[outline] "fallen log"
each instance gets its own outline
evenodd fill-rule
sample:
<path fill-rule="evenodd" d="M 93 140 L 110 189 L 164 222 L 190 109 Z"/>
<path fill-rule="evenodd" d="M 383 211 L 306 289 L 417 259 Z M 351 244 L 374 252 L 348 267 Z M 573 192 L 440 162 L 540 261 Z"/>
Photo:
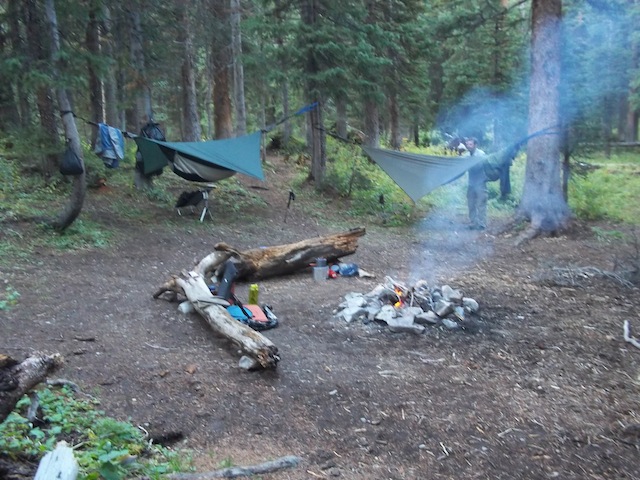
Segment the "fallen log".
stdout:
<path fill-rule="evenodd" d="M 342 257 L 350 255 L 356 252 L 358 246 L 357 239 L 366 233 L 365 227 L 358 227 L 341 233 L 308 239 L 294 243 L 277 246 L 255 248 L 243 251 L 222 242 L 214 245 L 214 252 L 201 260 L 194 270 L 206 277 L 211 272 L 221 265 L 230 257 L 237 259 L 238 280 L 255 280 L 289 274 L 307 268 L 319 257 L 325 258 L 331 263 L 336 261 Z"/>
<path fill-rule="evenodd" d="M 63 360 L 60 354 L 47 355 L 41 354 L 35 355 L 27 358 L 21 362 L 19 362 L 4 354 L 0 354 L 0 423 L 2 423 L 15 407 L 16 403 L 28 392 L 38 384 L 45 380 L 48 375 L 62 366 Z"/>
<path fill-rule="evenodd" d="M 191 272 L 175 278 L 176 284 L 184 293 L 195 309 L 207 322 L 213 330 L 235 343 L 244 353 L 257 361 L 264 369 L 272 369 L 276 367 L 279 360 L 277 347 L 263 335 L 233 318 L 222 304 L 219 298 L 213 296 L 202 275 L 195 272 Z"/>
<path fill-rule="evenodd" d="M 213 330 L 234 342 L 246 355 L 254 359 L 264 368 L 275 368 L 279 359 L 277 347 L 263 335 L 231 317 L 220 300 L 213 296 L 205 281 L 232 256 L 237 271 L 236 280 L 262 279 L 275 276 L 289 274 L 299 270 L 308 268 L 318 257 L 326 258 L 329 263 L 354 253 L 357 249 L 357 239 L 365 234 L 365 228 L 359 227 L 341 233 L 313 238 L 285 245 L 257 248 L 241 251 L 224 243 L 215 244 L 213 252 L 205 257 L 189 272 L 174 276 L 160 287 L 152 296 L 156 299 L 166 293 L 173 302 L 180 295 L 185 296 Z"/>
<path fill-rule="evenodd" d="M 357 239 L 366 233 L 365 227 L 358 227 L 341 233 L 313 238 L 294 243 L 277 246 L 255 248 L 243 251 L 222 242 L 214 245 L 214 251 L 205 257 L 191 270 L 207 279 L 230 258 L 234 257 L 237 273 L 236 280 L 254 280 L 289 274 L 307 268 L 319 257 L 326 258 L 328 262 L 332 263 L 343 257 L 355 253 L 358 246 Z M 184 294 L 177 284 L 177 275 L 166 282 L 153 294 L 153 298 L 157 298 L 166 293 L 170 294 L 170 300 L 175 300 L 178 294 Z"/>

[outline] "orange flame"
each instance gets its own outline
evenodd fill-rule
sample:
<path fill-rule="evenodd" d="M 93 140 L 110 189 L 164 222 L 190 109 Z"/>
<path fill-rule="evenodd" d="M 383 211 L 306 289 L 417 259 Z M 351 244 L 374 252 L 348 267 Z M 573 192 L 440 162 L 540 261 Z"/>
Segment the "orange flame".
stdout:
<path fill-rule="evenodd" d="M 404 304 L 403 298 L 403 294 L 402 290 L 397 287 L 394 287 L 394 290 L 398 299 L 398 300 L 394 305 L 395 308 L 399 308 L 403 306 Z"/>

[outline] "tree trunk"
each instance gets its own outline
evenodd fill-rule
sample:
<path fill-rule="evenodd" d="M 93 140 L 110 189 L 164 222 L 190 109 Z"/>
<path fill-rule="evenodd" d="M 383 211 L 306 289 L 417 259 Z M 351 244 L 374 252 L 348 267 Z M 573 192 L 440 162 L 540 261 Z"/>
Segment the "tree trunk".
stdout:
<path fill-rule="evenodd" d="M 400 129 L 399 119 L 400 115 L 397 94 L 394 92 L 389 95 L 388 103 L 389 109 L 390 131 L 390 144 L 392 149 L 399 150 L 401 146 L 402 140 Z"/>
<path fill-rule="evenodd" d="M 230 47 L 229 49 L 230 37 L 227 26 L 229 22 L 228 1 L 224 0 L 213 0 L 213 12 L 216 19 L 217 27 L 213 35 L 212 48 L 214 63 L 214 82 L 213 91 L 215 134 L 216 139 L 232 138 L 233 134 L 232 113 L 232 106 L 230 92 L 230 82 L 229 67 L 232 61 Z"/>
<path fill-rule="evenodd" d="M 206 74 L 205 97 L 205 109 L 207 122 L 206 135 L 206 139 L 212 139 L 214 136 L 214 126 L 215 122 L 213 98 L 214 73 L 215 69 L 214 62 L 214 52 L 209 52 L 207 56 L 206 69 L 205 76 Z"/>
<path fill-rule="evenodd" d="M 129 83 L 133 95 L 134 107 L 130 112 L 128 120 L 134 126 L 133 130 L 136 131 L 149 121 L 153 120 L 153 114 L 151 106 L 151 95 L 147 80 L 143 41 L 143 34 L 140 14 L 138 5 L 134 5 L 133 9 L 129 13 L 129 24 L 130 56 L 133 73 L 133 77 Z M 144 175 L 137 167 L 134 171 L 134 186 L 140 190 L 148 190 L 153 188 L 153 177 Z"/>
<path fill-rule="evenodd" d="M 374 148 L 379 148 L 379 132 L 380 128 L 378 106 L 374 100 L 367 99 L 369 100 L 365 100 L 364 122 L 366 139 L 365 140 L 365 145 Z"/>
<path fill-rule="evenodd" d="M 533 0 L 532 9 L 532 71 L 530 85 L 529 118 L 528 134 L 547 128 L 560 128 L 561 121 L 559 107 L 561 0 Z M 560 166 L 561 154 L 560 150 L 561 139 L 559 134 L 537 136 L 528 142 L 524 190 L 518 214 L 531 221 L 531 227 L 525 236 L 530 238 L 540 233 L 557 231 L 566 227 L 570 217 L 570 211 L 562 193 Z"/>
<path fill-rule="evenodd" d="M 310 180 L 315 182 L 317 187 L 321 186 L 324 180 L 326 168 L 326 136 L 323 123 L 323 103 L 320 88 L 317 77 L 320 72 L 320 66 L 314 49 L 309 45 L 306 52 L 306 61 L 305 70 L 307 89 L 306 99 L 308 104 L 318 102 L 317 107 L 308 113 L 308 145 L 311 156 L 311 163 Z M 317 2 L 313 0 L 304 0 L 301 4 L 301 15 L 302 21 L 309 29 L 314 29 L 319 15 Z"/>
<path fill-rule="evenodd" d="M 344 138 L 348 138 L 348 126 L 347 105 L 347 101 L 345 97 L 341 96 L 336 99 L 336 133 L 339 137 Z"/>
<path fill-rule="evenodd" d="M 189 10 L 188 6 L 192 3 L 185 0 L 181 0 L 179 7 L 180 13 L 180 40 L 183 44 L 184 48 L 184 57 L 181 70 L 182 76 L 182 113 L 184 129 L 183 132 L 183 141 L 200 141 L 202 136 L 198 111 L 196 92 L 196 82 L 194 57 L 193 36 L 191 29 L 191 24 Z"/>
<path fill-rule="evenodd" d="M 117 84 L 115 70 L 115 66 L 106 70 L 103 84 L 105 97 L 105 119 L 107 124 L 123 129 L 126 127 L 119 117 L 118 105 Z M 114 44 L 113 23 L 108 5 L 103 5 L 103 20 L 100 26 L 102 34 L 101 47 L 105 58 L 116 64 L 114 57 Z"/>
<path fill-rule="evenodd" d="M 286 146 L 289 144 L 293 129 L 292 128 L 292 123 L 289 118 L 290 114 L 289 93 L 289 84 L 286 79 L 282 81 L 282 95 L 283 117 L 286 119 L 283 124 L 282 145 Z"/>
<path fill-rule="evenodd" d="M 20 118 L 16 100 L 18 100 L 14 97 L 13 86 L 16 82 L 16 77 L 12 78 L 4 69 L 0 71 L 0 131 L 7 132 L 8 130 L 15 129 L 20 125 Z M 10 51 L 18 51 L 21 49 L 17 45 L 12 48 L 10 36 L 2 29 L 0 32 L 0 54 L 6 57 Z"/>
<path fill-rule="evenodd" d="M 322 104 L 319 100 L 314 100 L 310 98 L 308 103 L 312 103 L 318 101 L 318 105 L 308 113 L 308 123 L 311 142 L 310 146 L 311 158 L 311 175 L 310 180 L 314 181 L 317 187 L 320 187 L 324 181 L 326 169 L 326 134 L 324 129 L 323 112 L 323 108 Z"/>
<path fill-rule="evenodd" d="M 64 131 L 70 148 L 80 160 L 83 170 L 81 174 L 73 177 L 73 187 L 70 199 L 66 206 L 56 219 L 51 221 L 50 225 L 57 230 L 62 231 L 72 224 L 79 215 L 82 209 L 86 193 L 86 174 L 84 166 L 83 153 L 80 139 L 75 120 L 67 94 L 59 79 L 60 65 L 60 42 L 57 17 L 53 0 L 45 0 L 45 7 L 47 19 L 49 23 L 51 38 L 51 61 L 54 68 L 54 77 L 59 85 L 56 90 L 58 105 L 61 112 Z"/>
<path fill-rule="evenodd" d="M 21 30 L 20 19 L 26 19 L 25 6 L 23 0 L 9 0 L 7 4 L 7 11 L 6 20 L 8 24 L 8 32 L 10 41 L 14 54 L 20 55 L 26 57 L 28 53 L 27 45 L 20 32 Z M 25 85 L 21 80 L 25 74 L 26 67 L 23 65 L 19 70 L 19 76 L 17 80 L 14 80 L 15 90 L 16 107 L 19 115 L 19 120 L 13 125 L 16 127 L 25 127 L 29 125 L 32 119 L 32 112 Z"/>
<path fill-rule="evenodd" d="M 16 403 L 27 393 L 38 384 L 45 380 L 46 377 L 61 367 L 63 363 L 62 357 L 58 354 L 33 356 L 27 358 L 21 362 L 18 362 L 5 355 L 0 354 L 0 423 L 2 423 L 15 407 Z"/>
<path fill-rule="evenodd" d="M 636 103 L 629 102 L 631 98 L 637 98 L 640 88 L 635 84 L 630 87 L 629 93 L 627 96 L 627 109 L 625 132 L 626 132 L 624 140 L 630 142 L 634 142 L 638 141 L 638 134 L 640 110 Z M 632 45 L 632 58 L 631 60 L 632 68 L 637 71 L 640 67 L 640 40 L 636 38 L 631 41 Z"/>
<path fill-rule="evenodd" d="M 56 132 L 57 126 L 52 89 L 43 80 L 37 88 L 36 99 L 37 106 L 44 135 L 47 140 L 45 146 L 47 150 L 42 167 L 42 171 L 45 179 L 49 179 L 57 169 L 58 159 L 55 153 L 58 138 Z M 47 32 L 40 3 L 34 0 L 27 0 L 26 5 L 27 18 L 25 20 L 30 55 L 35 66 L 50 61 L 48 43 L 46 39 Z M 44 77 L 47 72 L 40 72 L 40 76 Z"/>
<path fill-rule="evenodd" d="M 104 122 L 104 114 L 102 88 L 102 84 L 98 76 L 94 63 L 100 57 L 99 28 L 96 13 L 96 5 L 90 3 L 89 18 L 86 28 L 85 41 L 87 50 L 90 54 L 87 60 L 88 80 L 88 90 L 90 113 L 88 118 L 95 123 Z M 95 148 L 98 132 L 98 128 L 92 128 L 91 149 Z"/>
<path fill-rule="evenodd" d="M 130 29 L 129 33 L 130 41 L 130 57 L 134 75 L 130 85 L 134 95 L 135 108 L 131 120 L 134 124 L 134 130 L 141 128 L 146 122 L 153 119 L 153 115 L 151 103 L 151 93 L 147 79 L 143 41 L 143 34 L 140 11 L 136 8 L 130 12 Z"/>
<path fill-rule="evenodd" d="M 232 45 L 232 57 L 234 77 L 234 88 L 236 120 L 236 135 L 241 136 L 245 135 L 247 130 L 246 119 L 246 110 L 244 88 L 244 74 L 242 58 L 242 41 L 240 23 L 241 19 L 240 0 L 230 0 L 231 16 L 230 15 Z"/>

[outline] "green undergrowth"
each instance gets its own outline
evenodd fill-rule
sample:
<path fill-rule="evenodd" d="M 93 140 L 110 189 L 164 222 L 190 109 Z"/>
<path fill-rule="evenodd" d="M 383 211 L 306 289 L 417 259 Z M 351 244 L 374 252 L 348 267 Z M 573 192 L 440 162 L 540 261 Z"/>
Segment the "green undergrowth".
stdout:
<path fill-rule="evenodd" d="M 30 421 L 25 416 L 31 402 L 27 395 L 21 399 L 14 410 L 0 426 L 0 454 L 15 461 L 36 462 L 47 452 L 53 450 L 59 441 L 63 440 L 72 447 L 80 468 L 79 479 L 94 480 L 115 480 L 145 477 L 156 479 L 167 473 L 187 470 L 189 466 L 189 452 L 179 452 L 151 443 L 142 430 L 131 424 L 108 417 L 99 408 L 98 400 L 78 398 L 69 388 L 53 389 L 48 387 L 37 390 L 40 406 L 35 423 Z"/>
<path fill-rule="evenodd" d="M 136 190 L 133 185 L 135 151 L 128 141 L 126 157 L 117 169 L 106 169 L 99 158 L 84 145 L 85 168 L 88 188 L 82 212 L 72 225 L 61 233 L 45 227 L 45 223 L 37 219 L 54 218 L 66 205 L 71 194 L 72 180 L 57 173 L 48 180 L 33 171 L 34 165 L 28 165 L 21 155 L 19 146 L 14 145 L 10 154 L 0 148 L 0 223 L 4 223 L 0 237 L 0 265 L 12 258 L 29 256 L 36 249 L 41 247 L 64 251 L 72 251 L 113 247 L 117 243 L 118 231 L 110 217 L 119 219 L 120 228 L 128 228 L 127 225 L 161 224 L 174 229 L 178 224 L 174 215 L 163 215 L 160 221 L 154 211 L 163 210 L 173 214 L 175 202 L 180 192 L 198 189 L 200 185 L 185 181 L 166 168 L 163 174 L 154 178 L 153 188 L 144 191 Z M 222 205 L 227 215 L 250 212 L 256 207 L 265 205 L 260 197 L 245 187 L 234 177 L 215 183 L 210 204 L 212 208 Z M 179 224 L 191 228 L 205 228 L 198 220 L 199 216 L 194 214 L 192 222 L 183 221 Z M 18 228 L 19 223 L 29 229 Z M 102 188 L 95 187 L 104 184 Z"/>
<path fill-rule="evenodd" d="M 569 204 L 578 217 L 587 220 L 608 220 L 636 225 L 640 222 L 640 204 L 637 199 L 640 194 L 640 157 L 636 154 L 627 153 L 613 156 L 608 159 L 601 157 L 589 159 L 591 167 L 582 174 L 575 174 L 570 182 L 569 197 Z"/>

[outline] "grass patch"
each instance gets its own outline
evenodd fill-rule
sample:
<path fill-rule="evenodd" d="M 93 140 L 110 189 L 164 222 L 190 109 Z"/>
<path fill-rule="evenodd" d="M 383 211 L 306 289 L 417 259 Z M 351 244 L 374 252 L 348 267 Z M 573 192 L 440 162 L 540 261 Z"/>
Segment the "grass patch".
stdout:
<path fill-rule="evenodd" d="M 640 163 L 636 157 L 629 155 L 614 156 L 610 159 L 600 158 L 596 160 L 592 160 L 592 164 L 599 167 L 583 175 L 575 175 L 570 183 L 569 200 L 570 205 L 579 218 L 590 220 L 597 220 L 604 219 L 631 224 L 637 224 L 640 218 L 640 205 L 637 200 L 640 189 Z"/>
<path fill-rule="evenodd" d="M 74 251 L 78 250 L 99 249 L 110 247 L 114 236 L 113 232 L 104 229 L 101 225 L 91 221 L 85 220 L 77 220 L 63 232 L 56 232 L 47 227 L 42 228 L 44 235 L 36 237 L 33 240 L 35 245 L 44 247 L 48 247 L 60 250 L 70 250 Z"/>
<path fill-rule="evenodd" d="M 0 290 L 0 311 L 6 311 L 10 310 L 13 306 L 17 305 L 19 300 L 20 296 L 19 292 L 12 287 L 11 285 L 7 285 L 4 290 L 4 292 Z"/>

